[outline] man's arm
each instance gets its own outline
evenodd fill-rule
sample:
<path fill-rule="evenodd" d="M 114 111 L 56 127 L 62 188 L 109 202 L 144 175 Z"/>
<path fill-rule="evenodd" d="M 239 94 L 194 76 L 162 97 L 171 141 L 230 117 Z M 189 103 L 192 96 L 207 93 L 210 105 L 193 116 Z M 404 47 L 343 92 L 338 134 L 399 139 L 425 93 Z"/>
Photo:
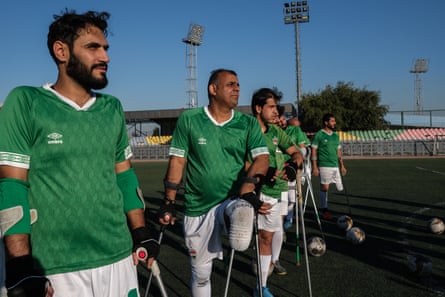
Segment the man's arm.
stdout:
<path fill-rule="evenodd" d="M 255 176 L 256 175 L 260 175 L 265 176 L 267 173 L 269 166 L 269 155 L 267 154 L 262 154 L 255 157 L 247 172 L 247 178 L 251 178 Z M 255 184 L 254 184 L 250 182 L 244 182 L 241 187 L 240 191 L 240 195 L 251 192 L 255 191 Z"/>
<path fill-rule="evenodd" d="M 139 260 L 146 262 L 149 268 L 159 253 L 159 245 L 157 241 L 153 239 L 149 230 L 145 223 L 145 205 L 144 198 L 139 188 L 139 182 L 129 160 L 127 160 L 115 164 L 115 170 L 117 177 L 117 184 L 123 195 L 124 208 L 129 224 L 130 231 L 133 239 L 133 259 L 135 264 L 137 264 Z M 142 247 L 143 251 L 143 258 L 139 252 L 138 252 Z"/>
<path fill-rule="evenodd" d="M 184 168 L 187 160 L 183 157 L 171 156 L 169 160 L 168 166 L 165 178 L 165 197 L 171 200 L 175 200 L 179 185 L 180 185 L 182 180 Z"/>
<path fill-rule="evenodd" d="M 172 155 L 169 160 L 167 171 L 164 180 L 164 199 L 161 203 L 158 213 L 159 223 L 163 225 L 174 224 L 176 219 L 176 212 L 175 208 L 176 198 L 177 191 L 181 188 L 181 183 L 186 162 L 186 158 Z"/>
<path fill-rule="evenodd" d="M 342 152 L 340 148 L 339 148 L 337 153 L 339 166 L 340 167 L 340 171 L 343 176 L 346 175 L 347 171 L 342 158 Z"/>
<path fill-rule="evenodd" d="M 127 216 L 131 230 L 135 229 L 139 227 L 143 227 L 145 226 L 145 222 L 144 209 L 142 208 L 137 208 L 127 212 Z M 131 168 L 131 164 L 129 160 L 125 160 L 125 161 L 118 163 L 115 164 L 115 168 L 116 174 L 118 174 L 126 171 L 130 169 Z"/>

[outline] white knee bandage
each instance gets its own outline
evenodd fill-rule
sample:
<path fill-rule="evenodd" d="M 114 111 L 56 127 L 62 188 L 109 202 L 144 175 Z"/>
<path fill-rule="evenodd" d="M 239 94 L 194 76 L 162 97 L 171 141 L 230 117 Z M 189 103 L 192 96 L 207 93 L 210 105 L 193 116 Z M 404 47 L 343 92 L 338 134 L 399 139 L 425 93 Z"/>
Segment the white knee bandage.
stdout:
<path fill-rule="evenodd" d="M 244 251 L 249 247 L 252 235 L 253 227 L 253 222 L 254 210 L 251 204 L 246 201 L 241 199 L 237 199 L 230 203 L 225 210 L 225 214 L 229 217 L 230 221 L 229 242 L 231 247 L 237 251 Z"/>
<path fill-rule="evenodd" d="M 210 278 L 212 269 L 212 261 L 207 263 L 199 266 L 193 265 L 192 268 L 191 284 L 193 296 L 210 296 L 211 292 L 210 282 Z"/>

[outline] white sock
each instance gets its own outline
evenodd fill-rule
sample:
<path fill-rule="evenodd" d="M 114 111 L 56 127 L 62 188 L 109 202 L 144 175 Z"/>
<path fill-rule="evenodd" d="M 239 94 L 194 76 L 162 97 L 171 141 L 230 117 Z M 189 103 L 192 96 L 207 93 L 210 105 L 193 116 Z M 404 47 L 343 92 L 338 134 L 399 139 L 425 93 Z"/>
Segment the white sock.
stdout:
<path fill-rule="evenodd" d="M 268 274 L 269 269 L 271 260 L 271 255 L 260 255 L 261 271 L 262 286 L 265 287 L 267 286 L 267 282 Z"/>
<path fill-rule="evenodd" d="M 271 254 L 272 263 L 275 263 L 279 258 L 282 246 L 283 240 L 283 229 L 280 231 L 275 231 L 272 240 L 272 256 Z"/>

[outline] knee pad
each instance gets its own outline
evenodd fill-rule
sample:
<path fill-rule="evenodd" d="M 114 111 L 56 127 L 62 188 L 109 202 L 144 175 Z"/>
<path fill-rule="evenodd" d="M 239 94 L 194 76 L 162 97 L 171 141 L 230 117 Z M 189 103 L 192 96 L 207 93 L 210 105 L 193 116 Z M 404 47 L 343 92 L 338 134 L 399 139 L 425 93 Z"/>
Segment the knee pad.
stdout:
<path fill-rule="evenodd" d="M 225 211 L 226 214 L 229 218 L 230 223 L 229 232 L 229 243 L 232 248 L 237 251 L 242 251 L 246 250 L 249 246 L 251 241 L 253 228 L 254 210 L 250 203 L 241 199 L 237 199 L 228 205 Z"/>

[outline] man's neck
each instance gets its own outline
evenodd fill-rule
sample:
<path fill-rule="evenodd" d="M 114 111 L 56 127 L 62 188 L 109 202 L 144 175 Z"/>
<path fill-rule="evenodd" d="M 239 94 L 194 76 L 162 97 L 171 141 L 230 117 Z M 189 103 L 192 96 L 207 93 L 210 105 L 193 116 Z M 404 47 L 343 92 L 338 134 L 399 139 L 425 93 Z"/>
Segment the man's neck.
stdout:
<path fill-rule="evenodd" d="M 77 104 L 80 107 L 84 106 L 87 101 L 92 97 L 90 91 L 86 90 L 77 83 L 72 81 L 67 81 L 59 78 L 53 86 L 52 84 L 52 88 L 60 94 Z"/>
<path fill-rule="evenodd" d="M 207 109 L 209 113 L 212 117 L 217 123 L 222 123 L 227 121 L 231 118 L 233 113 L 233 109 L 227 108 L 222 108 L 219 106 L 214 104 L 210 104 Z"/>

